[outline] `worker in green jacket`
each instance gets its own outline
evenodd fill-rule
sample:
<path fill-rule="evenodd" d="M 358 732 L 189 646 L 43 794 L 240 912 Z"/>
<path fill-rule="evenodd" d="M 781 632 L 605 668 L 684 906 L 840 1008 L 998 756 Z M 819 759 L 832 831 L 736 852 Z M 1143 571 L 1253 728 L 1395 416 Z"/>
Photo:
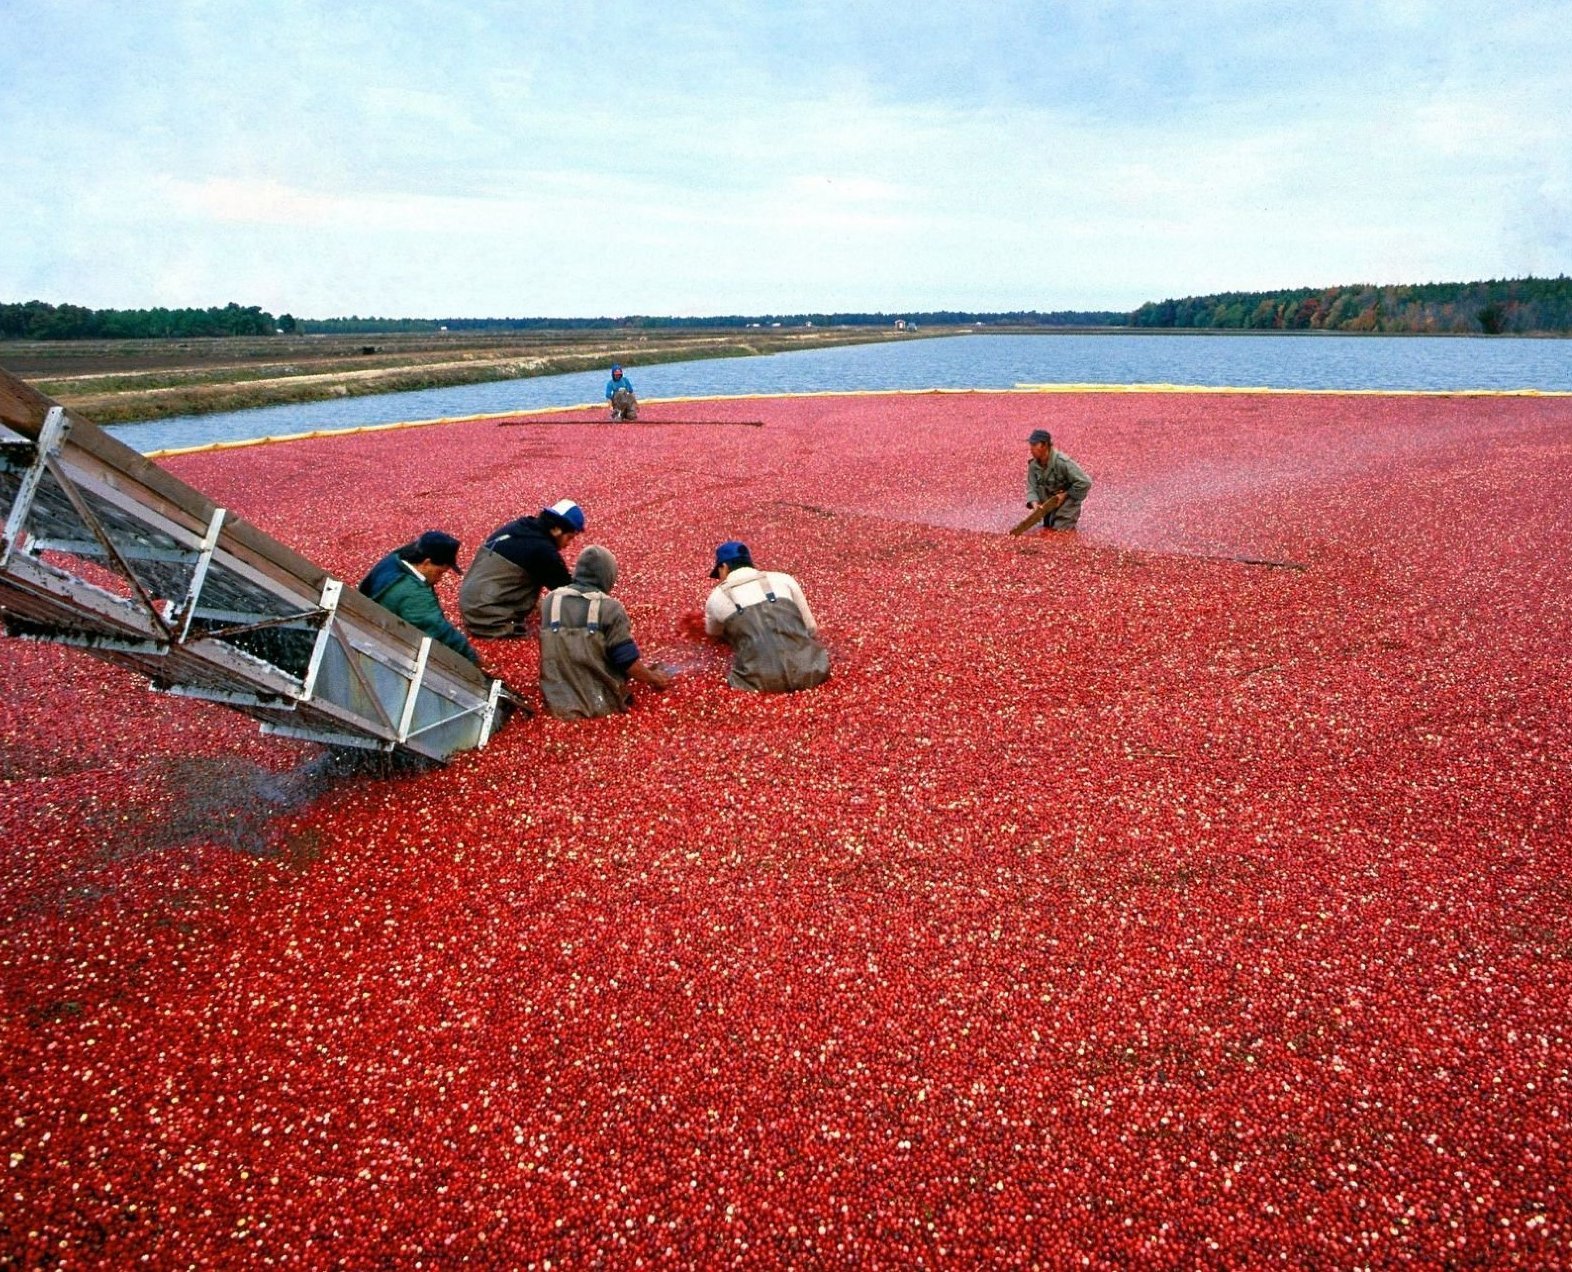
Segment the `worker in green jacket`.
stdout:
<path fill-rule="evenodd" d="M 436 585 L 450 572 L 463 575 L 457 563 L 460 540 L 439 530 L 429 530 L 411 543 L 397 549 L 379 561 L 359 584 L 359 591 L 437 641 L 447 646 L 479 667 L 480 657 L 467 638 L 445 618 L 435 592 Z"/>

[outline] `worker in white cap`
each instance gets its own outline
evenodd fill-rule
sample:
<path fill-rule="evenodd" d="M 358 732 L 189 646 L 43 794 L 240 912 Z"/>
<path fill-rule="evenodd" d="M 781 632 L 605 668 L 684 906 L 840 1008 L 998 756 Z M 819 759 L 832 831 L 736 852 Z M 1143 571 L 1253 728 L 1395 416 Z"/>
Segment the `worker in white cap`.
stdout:
<path fill-rule="evenodd" d="M 580 506 L 564 498 L 532 517 L 520 517 L 496 529 L 477 552 L 459 591 L 460 610 L 465 624 L 472 636 L 497 639 L 515 638 L 524 635 L 528 617 L 535 608 L 542 590 L 565 586 L 571 579 L 562 551 L 585 529 L 586 519 Z"/>

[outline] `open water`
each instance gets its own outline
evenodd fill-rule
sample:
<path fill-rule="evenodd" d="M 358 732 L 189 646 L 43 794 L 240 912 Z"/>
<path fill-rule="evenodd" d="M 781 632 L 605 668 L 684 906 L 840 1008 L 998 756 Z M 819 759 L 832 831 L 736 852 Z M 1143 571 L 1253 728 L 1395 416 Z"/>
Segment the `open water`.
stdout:
<path fill-rule="evenodd" d="M 974 334 L 753 356 L 627 367 L 640 399 L 757 393 L 950 388 L 1010 389 L 1020 384 L 1150 384 L 1295 389 L 1572 391 L 1572 340 L 1311 334 L 1070 333 L 1037 335 Z M 607 372 L 603 370 L 217 414 L 111 427 L 109 431 L 143 452 L 213 442 L 422 419 L 600 403 Z"/>

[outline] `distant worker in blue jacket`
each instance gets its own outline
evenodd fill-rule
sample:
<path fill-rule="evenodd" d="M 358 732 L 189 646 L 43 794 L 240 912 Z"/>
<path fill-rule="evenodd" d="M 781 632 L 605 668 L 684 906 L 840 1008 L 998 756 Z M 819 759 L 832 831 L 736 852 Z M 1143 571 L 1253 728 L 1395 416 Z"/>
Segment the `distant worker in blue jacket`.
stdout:
<path fill-rule="evenodd" d="M 463 575 L 457 563 L 460 540 L 439 530 L 430 530 L 381 559 L 359 584 L 359 591 L 433 639 L 447 646 L 478 666 L 481 658 L 466 637 L 445 618 L 435 592 L 436 585 L 450 572 Z"/>
<path fill-rule="evenodd" d="M 637 402 L 634 392 L 632 381 L 626 377 L 620 364 L 614 364 L 611 369 L 611 376 L 606 385 L 605 396 L 611 407 L 611 420 L 631 420 L 637 418 Z"/>

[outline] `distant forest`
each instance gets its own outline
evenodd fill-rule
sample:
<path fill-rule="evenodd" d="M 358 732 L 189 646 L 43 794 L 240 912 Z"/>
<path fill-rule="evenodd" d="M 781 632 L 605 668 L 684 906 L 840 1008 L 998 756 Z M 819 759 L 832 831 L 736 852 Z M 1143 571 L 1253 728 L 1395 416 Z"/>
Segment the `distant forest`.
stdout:
<path fill-rule="evenodd" d="M 706 317 L 498 318 L 397 319 L 370 317 L 303 319 L 286 313 L 277 318 L 256 306 L 169 309 L 101 310 L 42 302 L 0 303 L 0 339 L 59 340 L 181 338 L 286 334 L 340 334 L 456 331 L 633 330 L 825 326 L 893 327 L 900 320 L 910 327 L 1131 327 L 1139 329 L 1214 329 L 1511 335 L 1572 333 L 1572 279 L 1565 277 L 1386 286 L 1364 285 L 1268 292 L 1240 292 L 1148 302 L 1130 314 L 1107 311 L 1018 311 L 989 313 L 961 311 L 766 314 Z"/>
<path fill-rule="evenodd" d="M 1136 328 L 1185 328 L 1457 334 L 1531 334 L 1572 332 L 1572 280 L 1563 275 L 1553 279 L 1534 278 L 1399 286 L 1360 285 L 1275 292 L 1227 293 L 1147 303 L 1130 315 L 1129 324 Z"/>
<path fill-rule="evenodd" d="M 48 340 L 237 336 L 266 335 L 293 328 L 294 319 L 287 315 L 280 321 L 256 306 L 243 307 L 235 304 L 205 309 L 185 308 L 179 309 L 95 310 L 69 304 L 57 306 L 34 300 L 23 303 L 0 303 L 0 338 Z"/>
<path fill-rule="evenodd" d="M 299 319 L 298 330 L 310 333 L 384 332 L 450 330 L 723 329 L 759 327 L 846 326 L 892 327 L 899 320 L 910 326 L 950 326 L 982 324 L 992 326 L 1126 326 L 1129 314 L 1111 311 L 1018 311 L 1003 313 L 932 311 L 891 313 L 811 313 L 694 317 L 637 315 L 613 318 L 448 318 L 432 320 L 363 318 Z"/>
<path fill-rule="evenodd" d="M 739 315 L 713 317 L 489 318 L 398 319 L 355 316 L 325 319 L 299 319 L 287 313 L 277 318 L 255 306 L 194 309 L 93 310 L 69 304 L 57 306 L 35 300 L 24 303 L 0 303 L 0 339 L 52 340 L 270 335 L 275 334 L 342 334 L 452 331 L 686 329 L 760 327 L 843 326 L 893 327 L 898 318 L 909 325 L 1068 326 L 1124 326 L 1130 315 L 1108 311 L 1082 311 L 983 313 L 951 311 L 893 314 L 884 313 Z"/>

